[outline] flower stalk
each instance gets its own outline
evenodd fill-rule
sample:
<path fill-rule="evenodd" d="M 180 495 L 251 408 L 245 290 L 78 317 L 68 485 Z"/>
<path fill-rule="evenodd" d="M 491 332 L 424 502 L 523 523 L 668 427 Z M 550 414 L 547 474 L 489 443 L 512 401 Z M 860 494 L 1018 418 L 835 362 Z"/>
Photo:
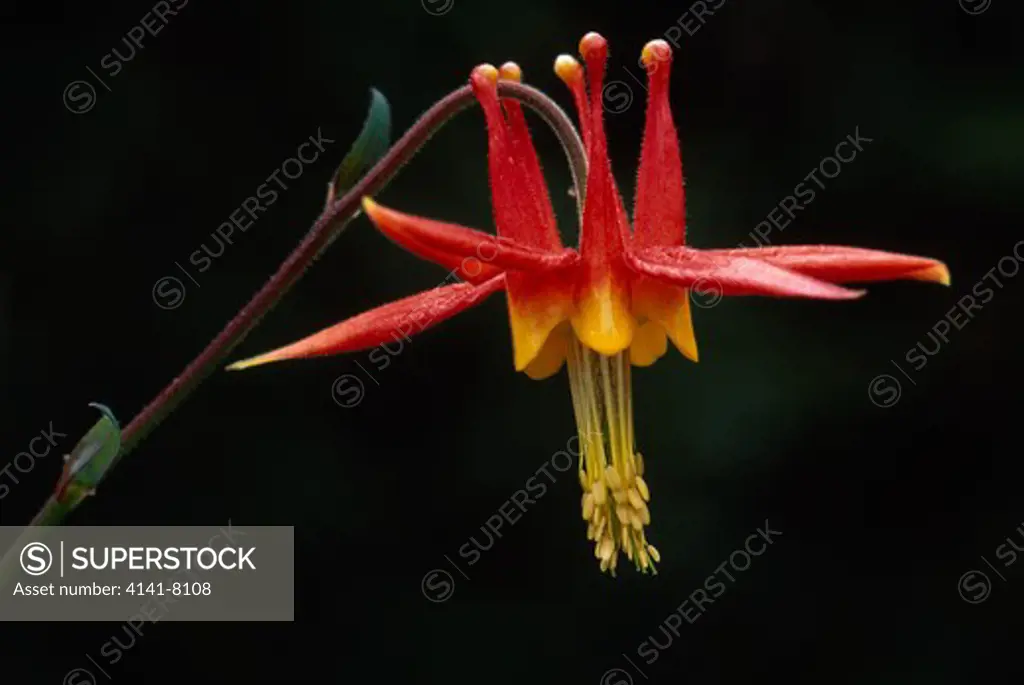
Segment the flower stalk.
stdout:
<path fill-rule="evenodd" d="M 507 299 L 514 367 L 536 381 L 550 378 L 566 366 L 581 445 L 580 476 L 583 516 L 602 571 L 613 575 L 623 554 L 642 572 L 654 572 L 661 555 L 647 540 L 644 528 L 650 524 L 650 490 L 644 478 L 644 459 L 635 448 L 630 367 L 649 367 L 667 352 L 669 342 L 693 363 L 699 360 L 689 304 L 689 290 L 709 280 L 723 295 L 848 300 L 864 296 L 845 284 L 904 279 L 949 284 L 949 271 L 943 262 L 924 257 L 836 245 L 808 245 L 734 250 L 698 249 L 687 244 L 682 157 L 669 99 L 672 50 L 666 40 L 650 40 L 640 54 L 648 76 L 648 98 L 633 212 L 628 214 L 612 172 L 605 127 L 603 94 L 609 53 L 606 38 L 591 31 L 578 44 L 582 64 L 569 54 L 557 57 L 553 69 L 573 95 L 584 145 L 564 112 L 542 93 L 522 84 L 522 70 L 514 63 L 477 65 L 467 84 L 434 105 L 364 177 L 343 191 L 331 183 L 326 208 L 301 243 L 250 302 L 187 368 L 125 427 L 119 458 L 128 453 L 236 347 L 362 208 L 379 231 L 402 248 L 459 276 L 463 282 L 440 286 L 377 307 L 274 350 L 231 363 L 228 370 L 241 370 L 281 361 L 358 351 L 379 345 L 410 320 L 431 312 L 421 331 L 442 323 L 501 291 Z M 373 198 L 441 125 L 476 99 L 487 124 L 488 165 L 495 233 L 403 213 L 380 205 Z M 563 245 L 550 197 L 521 104 L 530 105 L 556 133 L 568 156 L 580 209 L 579 245 L 574 248 Z M 347 157 L 335 178 L 346 176 Z"/>
<path fill-rule="evenodd" d="M 472 88 L 463 86 L 443 98 L 428 110 L 355 185 L 327 207 L 315 222 L 305 237 L 269 280 L 191 363 L 136 416 L 127 424 L 123 432 L 123 446 L 119 458 L 123 458 L 190 394 L 198 384 L 214 371 L 259 322 L 284 296 L 322 252 L 360 212 L 360 203 L 363 197 L 379 193 L 419 151 L 439 129 L 455 116 L 475 103 Z M 583 196 L 586 179 L 586 154 L 571 121 L 562 109 L 541 91 L 519 83 L 502 83 L 502 95 L 520 100 L 534 110 L 553 130 L 565 150 L 571 168 L 578 198 Z"/>
<path fill-rule="evenodd" d="M 427 110 L 379 160 L 360 158 L 380 145 L 371 138 L 380 136 L 380 120 L 374 127 L 374 109 L 362 132 L 329 184 L 325 208 L 296 248 L 250 300 L 185 368 L 121 430 L 119 448 L 103 469 L 102 477 L 146 437 L 209 376 L 298 281 L 309 267 L 359 213 L 362 197 L 380 192 L 445 123 L 477 102 L 469 85 L 454 90 Z M 502 83 L 502 96 L 519 100 L 532 109 L 552 129 L 565 151 L 573 177 L 577 198 L 583 198 L 586 180 L 586 153 L 571 121 L 564 111 L 542 91 L 519 83 Z M 98 478 L 87 493 L 68 489 L 63 479 L 26 529 L 25 535 L 35 526 L 58 526 L 98 484 Z M 384 107 L 377 112 L 389 122 L 386 99 L 373 90 L 375 107 Z M 13 547 L 0 560 L 0 571 L 8 566 Z M 373 166 L 360 179 L 357 174 L 374 161 Z"/>
<path fill-rule="evenodd" d="M 950 283 L 944 263 L 924 257 L 835 245 L 812 245 L 733 250 L 700 249 L 687 245 L 682 157 L 669 99 L 672 49 L 664 39 L 649 41 L 640 54 L 648 76 L 648 99 L 632 217 L 628 214 L 613 175 L 604 120 L 604 97 L 609 43 L 593 31 L 578 42 L 582 64 L 567 53 L 556 58 L 553 70 L 572 93 L 586 150 L 587 186 L 582 202 L 578 248 L 564 247 L 540 164 L 521 107 L 502 91 L 524 76 L 517 63 L 479 64 L 469 76 L 487 123 L 488 166 L 495 233 L 396 211 L 364 197 L 363 209 L 381 233 L 416 256 L 461 274 L 458 268 L 487 248 L 487 268 L 466 276 L 465 282 L 424 291 L 377 307 L 271 351 L 234 362 L 229 368 L 241 370 L 287 360 L 354 352 L 381 344 L 404 319 L 429 308 L 433 327 L 503 290 L 507 301 L 514 367 L 536 381 L 551 378 L 567 365 L 574 410 L 583 452 L 580 467 L 583 516 L 602 571 L 614 574 L 622 553 L 642 572 L 653 572 L 660 553 L 646 542 L 650 493 L 644 478 L 644 460 L 635 450 L 629 367 L 649 367 L 667 352 L 669 340 L 686 359 L 699 361 L 689 302 L 689 290 L 710 281 L 722 295 L 852 300 L 865 292 L 844 287 L 846 283 L 907 279 Z"/>

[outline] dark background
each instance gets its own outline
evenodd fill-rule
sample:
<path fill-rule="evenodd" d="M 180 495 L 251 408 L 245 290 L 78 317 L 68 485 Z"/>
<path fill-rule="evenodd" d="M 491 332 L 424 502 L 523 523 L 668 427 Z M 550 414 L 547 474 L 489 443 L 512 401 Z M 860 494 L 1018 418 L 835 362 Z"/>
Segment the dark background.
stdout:
<path fill-rule="evenodd" d="M 954 284 L 884 283 L 853 304 L 736 299 L 694 313 L 702 360 L 695 366 L 674 352 L 634 377 L 637 435 L 653 493 L 651 537 L 664 556 L 657 577 L 642 577 L 623 564 L 615 581 L 599 573 L 579 515 L 579 486 L 570 470 L 462 578 L 447 562 L 575 431 L 565 375 L 538 384 L 513 372 L 504 301 L 501 296 L 408 344 L 352 409 L 336 404 L 331 385 L 343 374 L 360 374 L 368 353 L 213 376 L 116 470 L 69 524 L 296 525 L 296 624 L 153 624 L 108 672 L 115 682 L 251 681 L 564 682 L 744 682 L 757 675 L 811 676 L 837 683 L 965 683 L 1002 668 L 1020 672 L 1024 558 L 995 575 L 983 564 L 1008 537 L 1024 547 L 1019 430 L 1021 276 L 1001 279 L 994 297 L 917 372 L 904 357 L 918 342 L 935 351 L 929 332 L 1021 239 L 1024 138 L 1019 15 L 1008 0 L 971 15 L 955 0 L 885 3 L 727 0 L 677 51 L 672 94 L 686 167 L 690 241 L 700 247 L 736 245 L 855 128 L 873 140 L 773 242 L 850 244 L 935 256 L 950 264 Z M 690 2 L 402 2 L 199 2 L 192 0 L 106 84 L 87 113 L 72 113 L 61 100 L 66 85 L 91 74 L 153 3 L 8 3 L 5 8 L 4 224 L 0 252 L 1 464 L 49 425 L 68 434 L 65 451 L 96 417 L 87 402 L 102 401 L 126 422 L 196 354 L 286 256 L 322 208 L 324 185 L 362 123 L 371 85 L 390 98 L 397 135 L 481 62 L 519 61 L 529 81 L 570 105 L 550 66 L 588 30 L 600 30 L 612 43 L 609 77 L 630 86 L 637 99 L 608 121 L 615 171 L 629 203 L 642 129 L 643 91 L 629 76 L 645 41 L 665 34 L 690 9 Z M 378 304 L 438 284 L 445 273 L 393 247 L 360 217 L 238 351 L 258 353 Z M 474 110 L 447 126 L 380 197 L 398 209 L 490 228 L 482 116 Z M 152 287 L 176 269 L 317 128 L 337 142 L 194 283 L 174 310 L 156 306 Z M 5 681 L 56 683 L 123 630 L 119 624 L 4 624 L 0 629 Z M 676 608 L 766 520 L 783 535 L 650 665 L 636 654 Z M 24 525 L 38 509 L 61 469 L 56 454 L 40 462 L 0 504 L 0 524 Z M 553 136 L 533 126 L 565 233 L 576 233 L 568 173 Z M 972 568 L 988 572 L 992 595 L 975 605 L 961 599 L 957 581 Z M 436 567 L 452 574 L 454 593 L 440 604 L 426 600 L 420 583 Z"/>

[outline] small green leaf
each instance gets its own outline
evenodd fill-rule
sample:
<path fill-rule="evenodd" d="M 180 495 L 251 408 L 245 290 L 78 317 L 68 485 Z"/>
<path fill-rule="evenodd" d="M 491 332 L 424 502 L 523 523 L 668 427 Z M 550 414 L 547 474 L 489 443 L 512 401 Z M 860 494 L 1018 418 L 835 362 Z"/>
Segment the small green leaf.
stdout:
<path fill-rule="evenodd" d="M 99 403 L 89 403 L 101 412 L 102 416 L 76 445 L 65 459 L 64 471 L 58 483 L 55 495 L 57 500 L 69 504 L 72 509 L 87 496 L 93 493 L 114 462 L 121 449 L 121 430 L 117 420 L 109 408 Z"/>
<path fill-rule="evenodd" d="M 390 146 L 391 130 L 391 115 L 390 106 L 384 95 L 371 87 L 371 105 L 361 132 L 341 163 L 328 187 L 327 204 L 330 205 L 335 199 L 349 190 L 386 152 Z"/>

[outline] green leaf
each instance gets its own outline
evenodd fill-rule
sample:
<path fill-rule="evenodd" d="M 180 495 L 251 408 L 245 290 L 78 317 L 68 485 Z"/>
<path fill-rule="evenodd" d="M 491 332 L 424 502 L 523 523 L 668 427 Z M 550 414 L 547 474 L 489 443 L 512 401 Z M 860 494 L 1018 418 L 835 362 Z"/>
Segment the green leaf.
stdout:
<path fill-rule="evenodd" d="M 70 454 L 66 457 L 64 469 L 55 493 L 56 499 L 69 505 L 69 510 L 74 508 L 87 496 L 93 493 L 113 464 L 121 448 L 121 431 L 118 421 L 109 408 L 99 403 L 89 403 L 101 412 L 102 416 L 75 446 Z"/>
<path fill-rule="evenodd" d="M 390 145 L 391 131 L 391 115 L 390 106 L 384 95 L 371 87 L 371 105 L 361 132 L 338 168 L 328 188 L 327 205 L 331 204 L 335 199 L 351 189 L 372 166 L 383 157 Z"/>
<path fill-rule="evenodd" d="M 101 412 L 102 416 L 75 446 L 70 454 L 65 457 L 64 470 L 52 495 L 30 525 L 26 527 L 19 537 L 0 560 L 0 591 L 4 591 L 18 572 L 18 553 L 29 541 L 42 541 L 52 534 L 55 527 L 88 496 L 92 494 L 114 463 L 121 449 L 121 428 L 110 408 L 98 403 L 89 403 Z"/>

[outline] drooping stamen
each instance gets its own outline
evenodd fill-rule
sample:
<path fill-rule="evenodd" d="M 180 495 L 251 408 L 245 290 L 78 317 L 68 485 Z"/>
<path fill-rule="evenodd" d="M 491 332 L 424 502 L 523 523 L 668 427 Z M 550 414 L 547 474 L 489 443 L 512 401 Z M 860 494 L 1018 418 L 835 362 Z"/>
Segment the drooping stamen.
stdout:
<path fill-rule="evenodd" d="M 650 523 L 649 501 L 650 492 L 643 478 L 644 467 L 642 456 L 634 451 L 634 436 L 629 352 L 606 357 L 588 349 L 574 338 L 570 346 L 568 364 L 571 389 L 580 442 L 579 478 L 584 492 L 582 500 L 583 517 L 588 523 L 587 537 L 595 542 L 595 555 L 600 561 L 601 570 L 615 574 L 620 551 L 643 572 L 656 572 L 654 563 L 660 560 L 659 552 L 645 540 L 644 526 Z"/>
<path fill-rule="evenodd" d="M 672 58 L 671 48 L 665 40 L 653 40 L 644 47 L 641 59 L 647 69 L 649 85 L 645 127 L 638 177 L 634 217 L 634 243 L 637 248 L 656 246 L 674 246 L 683 244 L 685 207 L 682 167 L 678 136 L 673 120 L 669 99 L 669 80 Z"/>

